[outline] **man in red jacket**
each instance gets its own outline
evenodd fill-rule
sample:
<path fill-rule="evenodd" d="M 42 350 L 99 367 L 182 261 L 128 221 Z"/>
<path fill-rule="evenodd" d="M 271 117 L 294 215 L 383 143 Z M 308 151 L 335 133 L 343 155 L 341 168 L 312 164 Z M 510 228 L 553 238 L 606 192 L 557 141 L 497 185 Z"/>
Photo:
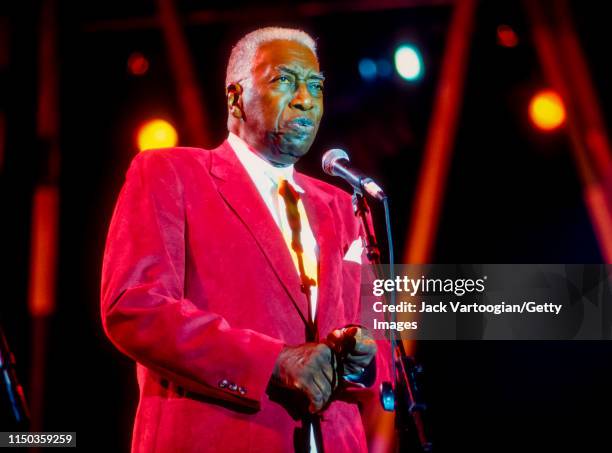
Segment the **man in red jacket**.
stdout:
<path fill-rule="evenodd" d="M 323 82 L 312 37 L 296 29 L 264 28 L 244 36 L 233 49 L 227 69 L 228 138 L 218 149 L 177 148 L 143 152 L 132 161 L 109 228 L 102 275 L 102 321 L 107 335 L 120 350 L 136 361 L 140 396 L 133 434 L 132 452 L 213 451 L 365 451 L 367 447 L 357 402 L 377 404 L 375 378 L 388 378 L 387 369 L 369 332 L 358 325 L 362 250 L 358 227 L 348 193 L 294 171 L 293 164 L 311 148 L 323 113 Z M 329 347 L 342 342 L 349 347 L 348 354 L 339 354 Z M 338 342 L 325 341 L 331 331 Z"/>

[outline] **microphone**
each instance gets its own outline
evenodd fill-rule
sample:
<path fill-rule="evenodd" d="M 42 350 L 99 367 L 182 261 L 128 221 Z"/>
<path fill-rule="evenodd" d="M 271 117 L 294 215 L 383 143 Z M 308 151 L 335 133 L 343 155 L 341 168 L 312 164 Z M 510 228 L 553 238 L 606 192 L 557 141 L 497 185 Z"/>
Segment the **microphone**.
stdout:
<path fill-rule="evenodd" d="M 335 148 L 327 151 L 322 158 L 322 167 L 324 172 L 330 175 L 341 177 L 346 181 L 356 190 L 362 192 L 364 191 L 377 200 L 382 201 L 387 198 L 382 189 L 373 179 L 353 169 L 349 168 L 348 164 L 350 160 L 348 154 L 344 150 Z"/>

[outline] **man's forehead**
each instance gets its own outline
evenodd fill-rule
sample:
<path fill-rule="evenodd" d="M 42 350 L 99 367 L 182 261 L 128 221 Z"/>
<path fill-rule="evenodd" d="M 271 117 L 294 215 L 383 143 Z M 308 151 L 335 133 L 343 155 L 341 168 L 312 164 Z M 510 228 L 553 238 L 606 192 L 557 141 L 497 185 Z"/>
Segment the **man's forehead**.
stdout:
<path fill-rule="evenodd" d="M 286 40 L 273 40 L 261 44 L 258 49 L 255 56 L 253 68 L 255 71 L 269 69 L 287 69 L 297 71 L 319 72 L 319 63 L 317 58 L 313 51 L 305 45 L 296 41 Z"/>

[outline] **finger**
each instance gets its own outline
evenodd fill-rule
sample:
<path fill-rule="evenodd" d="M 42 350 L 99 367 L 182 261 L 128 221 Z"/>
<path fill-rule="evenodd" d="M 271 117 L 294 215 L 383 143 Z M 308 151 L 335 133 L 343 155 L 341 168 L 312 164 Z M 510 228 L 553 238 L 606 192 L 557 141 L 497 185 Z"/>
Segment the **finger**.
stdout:
<path fill-rule="evenodd" d="M 331 385 L 334 381 L 334 368 L 332 364 L 335 359 L 335 357 L 330 348 L 326 345 L 322 344 L 319 351 L 319 354 L 316 359 L 315 364 L 316 369 L 322 372 L 325 377 Z"/>
<path fill-rule="evenodd" d="M 336 329 L 331 332 L 331 333 L 333 336 L 339 339 L 340 338 L 343 336 L 343 330 L 341 329 Z"/>
<path fill-rule="evenodd" d="M 373 359 L 373 356 L 367 355 L 368 356 L 365 355 L 361 356 L 348 356 L 344 362 L 345 369 L 348 366 L 352 366 L 365 367 L 369 365 Z"/>
<path fill-rule="evenodd" d="M 329 383 L 333 385 L 334 379 L 334 367 L 332 364 L 335 359 L 332 353 L 329 357 L 321 356 L 317 362 L 317 367 L 318 369 Z"/>
<path fill-rule="evenodd" d="M 355 326 L 351 326 L 351 327 L 344 328 L 343 331 L 344 335 L 357 338 L 361 331 L 361 329 Z"/>
<path fill-rule="evenodd" d="M 350 376 L 352 378 L 356 377 L 360 377 L 363 373 L 364 368 L 360 367 L 357 367 L 353 369 L 345 369 L 343 376 L 343 378 L 349 377 Z"/>
<path fill-rule="evenodd" d="M 315 383 L 318 387 L 323 400 L 322 405 L 324 406 L 330 398 L 332 389 L 331 387 L 331 383 L 326 379 L 322 373 L 321 373 L 314 376 Z"/>
<path fill-rule="evenodd" d="M 361 341 L 365 339 L 372 339 L 374 338 L 370 331 L 368 329 L 359 327 L 357 332 L 355 336 L 355 338 L 359 341 Z"/>
<path fill-rule="evenodd" d="M 368 340 L 370 339 L 359 342 L 356 343 L 354 348 L 351 352 L 351 354 L 355 354 L 360 355 L 370 354 L 374 355 L 377 350 L 377 346 L 374 340 Z"/>
<path fill-rule="evenodd" d="M 318 411 L 323 407 L 324 401 L 321 391 L 315 381 L 312 378 L 304 387 L 305 393 L 310 402 L 309 406 L 309 410 L 312 414 Z"/>
<path fill-rule="evenodd" d="M 372 345 L 376 346 L 376 342 L 373 336 L 367 329 L 361 328 L 360 328 L 355 336 L 356 342 L 359 344 L 365 344 Z"/>
<path fill-rule="evenodd" d="M 354 364 L 350 363 L 352 364 L 345 364 L 344 371 L 344 375 L 351 374 L 360 374 L 364 371 L 364 367 Z"/>

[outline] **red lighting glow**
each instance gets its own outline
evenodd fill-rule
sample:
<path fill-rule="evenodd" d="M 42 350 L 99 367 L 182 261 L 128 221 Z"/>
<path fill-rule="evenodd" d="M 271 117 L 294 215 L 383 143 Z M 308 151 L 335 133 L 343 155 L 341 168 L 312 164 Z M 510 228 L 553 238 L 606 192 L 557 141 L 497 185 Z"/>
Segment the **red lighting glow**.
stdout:
<path fill-rule="evenodd" d="M 30 275 L 28 309 L 33 316 L 44 316 L 53 313 L 55 309 L 55 294 L 57 259 L 58 215 L 59 209 L 59 193 L 57 188 L 53 186 L 40 186 L 35 189 L 32 208 Z"/>
<path fill-rule="evenodd" d="M 138 52 L 133 52 L 129 57 L 127 63 L 128 69 L 131 74 L 136 76 L 140 76 L 145 75 L 149 68 L 149 63 L 147 58 L 142 54 Z"/>
<path fill-rule="evenodd" d="M 500 25 L 497 29 L 497 43 L 501 46 L 509 48 L 517 47 L 518 43 L 518 37 L 514 30 L 510 26 L 506 25 Z"/>

